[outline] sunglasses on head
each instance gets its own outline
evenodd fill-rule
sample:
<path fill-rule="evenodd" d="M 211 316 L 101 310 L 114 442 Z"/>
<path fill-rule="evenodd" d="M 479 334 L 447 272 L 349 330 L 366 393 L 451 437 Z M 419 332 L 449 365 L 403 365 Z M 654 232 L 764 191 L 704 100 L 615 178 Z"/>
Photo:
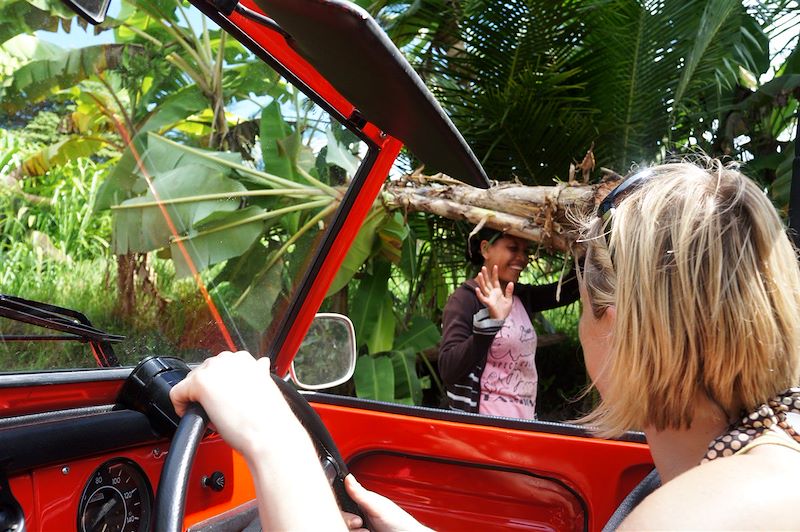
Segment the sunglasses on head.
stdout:
<path fill-rule="evenodd" d="M 652 173 L 648 168 L 630 177 L 614 188 L 601 202 L 597 211 L 597 216 L 605 220 L 609 217 L 620 201 L 629 193 L 640 187 L 646 180 L 652 176 Z"/>
<path fill-rule="evenodd" d="M 597 216 L 602 219 L 604 227 L 606 227 L 610 218 L 618 204 L 631 192 L 635 190 L 645 183 L 653 174 L 648 168 L 633 175 L 615 187 L 601 202 L 597 210 Z M 604 229 L 603 235 L 607 249 L 610 247 L 610 229 Z"/>

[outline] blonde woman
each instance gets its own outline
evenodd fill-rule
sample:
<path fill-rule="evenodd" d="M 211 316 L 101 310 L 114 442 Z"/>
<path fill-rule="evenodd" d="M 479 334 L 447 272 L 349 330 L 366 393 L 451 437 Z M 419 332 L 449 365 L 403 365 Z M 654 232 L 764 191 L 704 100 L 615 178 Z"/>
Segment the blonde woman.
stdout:
<path fill-rule="evenodd" d="M 639 172 L 612 192 L 586 226 L 586 258 L 580 286 L 583 309 L 579 330 L 588 372 L 601 396 L 600 406 L 584 420 L 606 436 L 632 429 L 644 430 L 663 484 L 624 520 L 622 529 L 796 529 L 799 523 L 793 511 L 800 502 L 797 480 L 800 470 L 800 438 L 791 426 L 791 411 L 800 409 L 798 381 L 800 366 L 800 271 L 794 249 L 773 206 L 761 190 L 737 170 L 711 160 L 702 166 L 688 163 L 667 164 Z M 218 378 L 201 370 L 193 373 L 172 391 L 178 411 L 188 400 L 201 401 L 213 420 L 216 412 L 233 409 L 242 388 L 216 381 L 214 386 L 200 386 L 204 380 Z M 374 530 L 407 530 L 421 526 L 389 500 L 362 488 L 350 476 L 347 489 L 369 517 Z M 247 434 L 255 432 L 252 421 L 220 430 L 247 456 L 253 467 L 264 468 L 281 457 L 259 454 Z M 287 482 L 317 487 L 328 500 L 322 523 L 338 522 L 330 493 L 318 471 L 302 478 L 287 474 Z M 301 519 L 291 500 L 277 497 L 271 502 L 284 508 L 286 519 Z M 287 408 L 276 408 L 291 433 L 303 438 Z M 293 461 L 312 464 L 315 456 L 306 450 L 307 456 L 296 454 Z M 237 355 L 243 371 L 255 362 L 247 355 Z M 350 528 L 361 526 L 360 519 L 348 514 L 345 521 Z M 279 524 L 304 525 L 295 520 Z"/>
<path fill-rule="evenodd" d="M 587 224 L 585 268 L 581 284 L 583 312 L 579 328 L 587 369 L 602 398 L 601 404 L 585 421 L 598 427 L 602 435 L 615 435 L 629 429 L 643 429 L 663 485 L 644 501 L 623 523 L 623 528 L 760 529 L 795 529 L 799 523 L 791 510 L 800 500 L 796 486 L 800 464 L 800 441 L 786 413 L 800 409 L 800 390 L 797 386 L 800 367 L 800 272 L 795 251 L 772 204 L 762 191 L 736 169 L 711 160 L 704 166 L 686 163 L 667 164 L 637 173 L 604 200 L 596 217 Z"/>

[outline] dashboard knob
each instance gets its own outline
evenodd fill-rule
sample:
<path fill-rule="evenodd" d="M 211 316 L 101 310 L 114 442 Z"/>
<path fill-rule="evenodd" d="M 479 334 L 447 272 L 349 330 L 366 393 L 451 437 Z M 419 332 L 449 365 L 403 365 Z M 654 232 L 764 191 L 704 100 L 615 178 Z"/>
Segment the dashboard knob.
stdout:
<path fill-rule="evenodd" d="M 203 476 L 201 481 L 203 486 L 215 491 L 219 492 L 223 490 L 225 486 L 225 477 L 223 473 L 219 471 L 215 471 L 209 476 Z"/>

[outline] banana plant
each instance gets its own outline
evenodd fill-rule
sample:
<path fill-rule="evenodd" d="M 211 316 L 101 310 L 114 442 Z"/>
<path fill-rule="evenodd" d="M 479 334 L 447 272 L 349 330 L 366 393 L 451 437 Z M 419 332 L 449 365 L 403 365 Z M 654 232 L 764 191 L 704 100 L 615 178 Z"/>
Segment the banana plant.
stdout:
<path fill-rule="evenodd" d="M 71 134 L 27 158 L 18 169 L 18 177 L 37 175 L 91 153 L 96 156 L 101 145 L 105 148 L 102 154 L 116 163 L 98 193 L 95 208 L 99 211 L 138 195 L 131 187 L 137 180 L 137 161 L 147 149 L 148 132 L 163 134 L 173 131 L 189 144 L 219 148 L 229 144 L 230 119 L 225 107 L 235 99 L 246 99 L 259 87 L 267 86 L 280 93 L 283 89 L 275 74 L 222 31 L 206 27 L 204 19 L 200 28 L 193 27 L 182 1 L 159 2 L 144 0 L 123 1 L 121 12 L 102 26 L 100 30 L 114 32 L 114 43 L 66 50 L 40 40 L 29 32 L 38 29 L 52 29 L 56 21 L 68 30 L 60 5 L 46 0 L 31 0 L 30 4 L 15 1 L 14 6 L 43 13 L 39 24 L 20 24 L 18 35 L 6 34 L 0 46 L 1 61 L 0 92 L 3 113 L 13 113 L 22 106 L 46 99 L 58 99 L 76 102 L 76 109 L 65 121 Z M 119 282 L 122 313 L 131 312 L 134 278 Z M 16 19 L 15 10 L 7 3 L 0 12 L 0 30 Z M 120 255 L 119 275 L 136 270 L 124 265 L 132 257 Z"/>
<path fill-rule="evenodd" d="M 107 188 L 117 194 L 104 197 L 114 216 L 113 250 L 120 255 L 158 251 L 161 257 L 172 257 L 178 276 L 194 276 L 220 265 L 213 274 L 213 285 L 226 284 L 234 293 L 229 306 L 257 328 L 269 320 L 263 309 L 269 309 L 290 279 L 309 243 L 338 205 L 343 193 L 332 181 L 332 172 L 349 180 L 358 164 L 356 138 L 343 139 L 342 128 L 308 110 L 308 106 L 295 94 L 287 94 L 283 104 L 276 98 L 261 111 L 259 159 L 254 165 L 237 152 L 210 150 L 186 145 L 151 132 L 143 140 L 144 147 L 138 162 L 124 172 L 112 173 L 106 182 Z"/>
<path fill-rule="evenodd" d="M 409 223 L 400 212 L 389 212 L 383 205 L 370 214 L 345 262 L 348 267 L 345 271 L 361 268 L 357 286 L 351 295 L 350 315 L 356 330 L 356 337 L 363 354 L 358 358 L 354 378 L 356 395 L 364 398 L 409 404 L 422 404 L 423 390 L 435 385 L 441 394 L 442 386 L 425 352 L 435 349 L 441 336 L 437 325 L 427 316 L 399 311 L 405 306 L 410 309 L 414 308 L 410 292 L 414 292 L 414 282 L 421 282 L 414 267 L 407 267 L 416 261 L 416 238 Z M 427 372 L 420 372 L 418 366 L 427 366 Z"/>
<path fill-rule="evenodd" d="M 73 13 L 65 4 L 58 0 L 1 0 L 0 5 L 0 43 L 4 43 L 12 37 L 22 33 L 32 33 L 38 30 L 42 30 L 54 32 L 63 29 L 69 32 L 75 18 Z M 79 26 L 86 27 L 86 23 L 78 20 Z"/>

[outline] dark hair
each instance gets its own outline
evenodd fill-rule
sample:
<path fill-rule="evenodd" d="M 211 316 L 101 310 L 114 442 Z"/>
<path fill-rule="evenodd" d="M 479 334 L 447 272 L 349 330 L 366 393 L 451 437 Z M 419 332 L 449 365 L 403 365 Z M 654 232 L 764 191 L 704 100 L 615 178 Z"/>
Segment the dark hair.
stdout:
<path fill-rule="evenodd" d="M 483 228 L 475 234 L 468 238 L 468 243 L 465 255 L 466 259 L 473 265 L 479 267 L 484 264 L 484 259 L 480 249 L 481 242 L 485 240 L 492 244 L 500 238 L 504 236 L 504 232 L 488 228 Z"/>

